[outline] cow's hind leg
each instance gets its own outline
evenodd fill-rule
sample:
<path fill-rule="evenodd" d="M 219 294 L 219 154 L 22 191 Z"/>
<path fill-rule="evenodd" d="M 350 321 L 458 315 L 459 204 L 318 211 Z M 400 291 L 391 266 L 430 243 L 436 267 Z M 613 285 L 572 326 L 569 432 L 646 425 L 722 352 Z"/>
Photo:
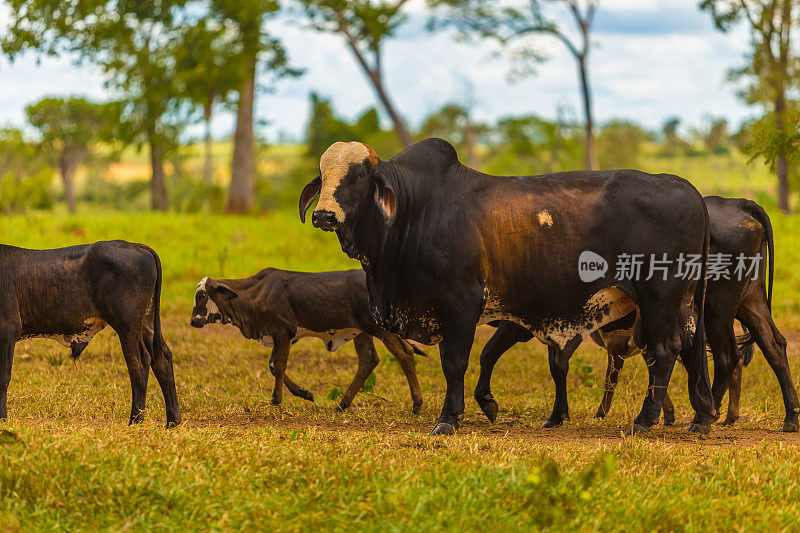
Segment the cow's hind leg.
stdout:
<path fill-rule="evenodd" d="M 163 395 L 165 406 L 167 422 L 167 427 L 171 427 L 180 424 L 181 420 L 181 413 L 175 384 L 172 353 L 165 341 L 160 339 L 161 345 L 161 349 L 158 353 L 153 350 L 153 341 L 148 335 L 142 343 L 142 352 L 150 354 L 150 365 L 156 378 Z"/>
<path fill-rule="evenodd" d="M 800 405 L 792 379 L 786 353 L 787 342 L 776 326 L 765 303 L 754 304 L 749 300 L 743 304 L 737 317 L 750 332 L 773 370 L 780 385 L 786 412 L 782 430 L 786 432 L 796 432 L 800 427 L 798 423 L 798 415 L 800 411 Z"/>
<path fill-rule="evenodd" d="M 527 342 L 532 338 L 532 334 L 526 329 L 516 324 L 509 322 L 501 322 L 493 335 L 482 350 L 480 358 L 480 375 L 474 393 L 474 397 L 482 411 L 491 422 L 495 422 L 499 409 L 498 405 L 491 392 L 491 377 L 495 366 L 500 357 L 518 342 Z"/>
<path fill-rule="evenodd" d="M 388 334 L 380 338 L 390 352 L 397 360 L 401 367 L 408 382 L 410 393 L 412 400 L 412 413 L 417 415 L 422 407 L 423 399 L 418 379 L 414 359 L 414 353 L 412 348 L 395 335 Z"/>
<path fill-rule="evenodd" d="M 147 384 L 149 373 L 149 356 L 142 341 L 141 332 L 126 328 L 116 329 L 128 370 L 132 389 L 132 403 L 129 424 L 140 423 L 144 420 L 144 413 L 146 401 Z"/>
<path fill-rule="evenodd" d="M 712 386 L 712 394 L 714 405 L 713 418 L 717 419 L 720 413 L 723 397 L 728 388 L 736 367 L 740 360 L 735 334 L 733 327 L 732 316 L 730 320 L 720 321 L 712 319 L 705 322 L 710 325 L 707 334 L 707 341 L 713 355 L 714 367 L 714 376 Z"/>
<path fill-rule="evenodd" d="M 743 361 L 740 360 L 736 366 L 730 381 L 729 390 L 729 400 L 726 418 L 723 425 L 731 425 L 737 421 L 740 417 L 739 410 L 739 406 L 741 394 L 741 382 L 743 365 Z"/>
<path fill-rule="evenodd" d="M 553 410 L 549 418 L 543 423 L 542 428 L 553 428 L 563 425 L 563 421 L 569 419 L 567 387 L 566 381 L 569 368 L 569 359 L 582 341 L 582 337 L 579 335 L 566 343 L 565 347 L 562 350 L 552 346 L 548 347 L 548 356 L 551 375 L 555 383 L 556 395 Z"/>
<path fill-rule="evenodd" d="M 353 380 L 337 406 L 337 410 L 341 411 L 345 409 L 349 406 L 356 395 L 361 389 L 366 380 L 377 366 L 379 362 L 379 357 L 375 349 L 372 336 L 366 333 L 362 333 L 354 338 L 355 349 L 358 357 L 358 365 L 355 376 Z"/>
<path fill-rule="evenodd" d="M 608 359 L 606 375 L 604 386 L 604 391 L 601 403 L 595 415 L 595 418 L 604 418 L 610 411 L 611 405 L 616 387 L 618 382 L 620 372 L 624 364 L 624 359 L 613 347 L 609 347 L 608 354 Z"/>
<path fill-rule="evenodd" d="M 12 367 L 15 344 L 20 332 L 20 326 L 13 324 L 2 324 L 0 327 L 0 419 L 7 420 L 7 394 L 11 376 Z"/>

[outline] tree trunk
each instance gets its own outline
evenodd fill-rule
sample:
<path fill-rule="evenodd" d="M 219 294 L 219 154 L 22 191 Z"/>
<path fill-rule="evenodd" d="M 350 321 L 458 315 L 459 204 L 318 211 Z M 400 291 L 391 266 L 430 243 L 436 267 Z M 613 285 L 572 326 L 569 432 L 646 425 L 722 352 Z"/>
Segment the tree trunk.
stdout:
<path fill-rule="evenodd" d="M 248 75 L 240 91 L 237 109 L 237 117 L 232 164 L 232 170 L 227 211 L 233 213 L 241 213 L 251 211 L 253 207 L 254 191 L 254 179 L 255 165 L 253 124 L 256 63 L 256 56 L 254 52 L 248 56 Z"/>
<path fill-rule="evenodd" d="M 152 209 L 158 211 L 166 211 L 168 207 L 168 198 L 165 184 L 164 165 L 164 153 L 163 146 L 156 140 L 151 138 L 149 142 L 150 146 L 152 175 L 151 180 L 151 187 Z"/>
<path fill-rule="evenodd" d="M 785 213 L 791 212 L 790 203 L 789 169 L 787 153 L 779 153 L 776 159 L 776 172 L 778 180 L 778 207 Z M 776 129 L 779 133 L 783 133 L 785 128 L 785 118 L 786 102 L 785 95 L 782 91 L 776 99 L 775 106 L 775 111 Z"/>
<path fill-rule="evenodd" d="M 392 102 L 388 94 L 383 87 L 382 74 L 382 70 L 380 64 L 380 52 L 375 52 L 375 65 L 373 69 L 368 65 L 363 55 L 352 38 L 346 36 L 347 42 L 356 59 L 371 82 L 376 93 L 383 106 L 393 123 L 395 131 L 403 145 L 407 147 L 414 143 L 414 140 L 405 124 L 403 120 L 396 111 Z"/>
<path fill-rule="evenodd" d="M 414 141 L 402 118 L 398 115 L 388 94 L 383 87 L 380 71 L 370 75 L 374 88 L 386 111 L 389 115 L 392 121 L 396 132 L 402 144 L 406 147 L 412 145 Z"/>
<path fill-rule="evenodd" d="M 593 117 L 592 102 L 585 56 L 578 57 L 578 60 L 585 120 L 585 168 L 588 170 L 596 170 L 598 166 L 596 155 L 595 139 L 593 131 Z"/>
<path fill-rule="evenodd" d="M 204 107 L 205 137 L 204 142 L 205 158 L 203 175 L 205 183 L 209 184 L 213 184 L 213 173 L 212 148 L 212 141 L 211 122 L 214 99 L 213 95 L 209 95 L 208 99 Z"/>
<path fill-rule="evenodd" d="M 59 170 L 62 178 L 66 201 L 69 213 L 75 214 L 76 206 L 74 194 L 74 172 L 75 166 L 70 159 L 67 153 L 65 152 L 61 154 L 59 161 Z"/>

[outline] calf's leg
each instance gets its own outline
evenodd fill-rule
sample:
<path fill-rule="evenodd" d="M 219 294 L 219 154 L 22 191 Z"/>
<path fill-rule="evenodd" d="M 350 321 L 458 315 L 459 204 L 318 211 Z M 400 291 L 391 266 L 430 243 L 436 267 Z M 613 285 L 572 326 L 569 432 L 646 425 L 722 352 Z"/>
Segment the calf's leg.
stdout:
<path fill-rule="evenodd" d="M 377 366 L 379 362 L 379 358 L 373 343 L 372 336 L 366 333 L 362 333 L 354 338 L 355 349 L 358 357 L 358 364 L 355 377 L 341 399 L 336 409 L 340 411 L 347 409 L 356 395 L 361 389 L 367 378 Z"/>
<path fill-rule="evenodd" d="M 491 377 L 496 363 L 503 354 L 519 342 L 526 342 L 532 339 L 532 334 L 523 327 L 511 322 L 502 322 L 482 350 L 480 358 L 480 375 L 474 393 L 474 397 L 482 411 L 491 422 L 495 422 L 499 409 L 498 405 L 491 392 Z"/>
<path fill-rule="evenodd" d="M 624 364 L 624 358 L 618 353 L 609 348 L 608 355 L 608 360 L 604 387 L 604 391 L 601 403 L 595 415 L 595 418 L 603 418 L 609 413 L 614 394 L 618 381 L 620 372 Z"/>
<path fill-rule="evenodd" d="M 397 335 L 387 334 L 379 338 L 390 352 L 397 360 L 408 382 L 410 393 L 412 400 L 412 414 L 418 414 L 422 406 L 423 400 L 418 380 L 415 366 L 413 349 L 402 341 Z"/>
<path fill-rule="evenodd" d="M 741 393 L 741 383 L 743 363 L 741 359 L 736 366 L 730 380 L 729 391 L 729 400 L 726 418 L 723 425 L 731 425 L 739 419 L 739 405 Z"/>

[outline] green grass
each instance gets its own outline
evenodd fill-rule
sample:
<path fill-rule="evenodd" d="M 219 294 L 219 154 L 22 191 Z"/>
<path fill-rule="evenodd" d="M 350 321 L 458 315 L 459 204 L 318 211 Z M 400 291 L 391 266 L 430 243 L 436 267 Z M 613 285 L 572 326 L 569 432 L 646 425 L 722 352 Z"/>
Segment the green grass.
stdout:
<path fill-rule="evenodd" d="M 792 529 L 800 518 L 800 439 L 776 433 L 784 412 L 776 380 L 760 354 L 745 371 L 741 419 L 734 430 L 717 427 L 707 439 L 689 436 L 684 429 L 691 416 L 684 371 L 677 367 L 670 388 L 677 409 L 678 425 L 640 438 L 623 438 L 620 431 L 637 414 L 646 386 L 646 367 L 639 359 L 626 363 L 611 415 L 601 422 L 591 417 L 600 399 L 606 355 L 588 342 L 574 355 L 568 384 L 572 418 L 563 429 L 538 430 L 552 408 L 553 394 L 545 349 L 535 341 L 515 348 L 498 363 L 493 388 L 502 408 L 497 424 L 488 424 L 469 396 L 477 378 L 478 353 L 493 330 L 485 326 L 479 330 L 467 375 L 467 410 L 463 431 L 451 438 L 428 438 L 445 390 L 435 347 L 416 362 L 425 401 L 421 414 L 411 416 L 409 391 L 399 367 L 382 346 L 373 391 L 358 395 L 348 412 L 336 414 L 329 392 L 347 386 L 356 369 L 352 344 L 329 354 L 318 340 L 301 340 L 292 350 L 287 373 L 316 394 L 315 405 L 287 394 L 281 407 L 269 405 L 272 379 L 267 367 L 268 352 L 255 342 L 243 340 L 231 326 L 188 327 L 194 287 L 202 276 L 245 277 L 266 266 L 303 270 L 326 270 L 358 266 L 341 254 L 335 237 L 300 224 L 293 208 L 258 217 L 103 212 L 37 213 L 0 218 L 0 241 L 26 247 L 52 247 L 112 238 L 144 242 L 156 248 L 164 265 L 163 316 L 165 338 L 174 352 L 176 378 L 185 424 L 165 431 L 164 404 L 154 378 L 149 383 L 147 420 L 141 427 L 127 427 L 131 388 L 116 336 L 109 329 L 97 336 L 77 362 L 72 362 L 67 349 L 49 340 L 31 340 L 18 343 L 9 398 L 10 421 L 0 426 L 0 527 L 13 530 L 49 529 L 344 530 L 582 529 L 687 530 Z M 775 320 L 789 339 L 790 364 L 795 377 L 800 373 L 797 341 L 800 337 L 799 218 L 783 216 L 771 209 L 776 236 Z M 693 175 L 702 192 L 757 196 L 769 194 L 773 184 L 761 168 L 723 159 L 652 159 L 647 169 Z"/>

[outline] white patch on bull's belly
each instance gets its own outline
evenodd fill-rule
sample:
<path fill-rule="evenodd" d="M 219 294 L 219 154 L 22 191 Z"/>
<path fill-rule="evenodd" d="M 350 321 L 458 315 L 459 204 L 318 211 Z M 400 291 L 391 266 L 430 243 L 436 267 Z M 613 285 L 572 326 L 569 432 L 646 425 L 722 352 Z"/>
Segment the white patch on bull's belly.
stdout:
<path fill-rule="evenodd" d="M 351 341 L 363 331 L 354 328 L 350 328 L 339 330 L 330 330 L 322 332 L 318 332 L 307 330 L 303 328 L 298 328 L 296 334 L 290 341 L 293 342 L 301 338 L 310 337 L 316 337 L 324 341 L 327 351 L 335 351 L 344 344 Z M 264 336 L 258 342 L 267 348 L 272 348 L 274 344 L 272 336 Z"/>
<path fill-rule="evenodd" d="M 57 334 L 49 334 L 26 336 L 25 339 L 36 338 L 51 339 L 56 341 L 66 347 L 71 347 L 71 343 L 88 343 L 99 332 L 106 327 L 107 323 L 101 319 L 96 317 L 85 319 L 84 324 L 87 328 L 86 330 L 76 334 L 67 335 Z"/>
<path fill-rule="evenodd" d="M 601 290 L 594 294 L 584 305 L 579 320 L 569 320 L 556 318 L 548 319 L 541 325 L 539 329 L 535 329 L 518 317 L 504 311 L 498 299 L 494 297 L 489 293 L 486 306 L 478 324 L 484 324 L 491 321 L 500 320 L 510 321 L 527 328 L 541 342 L 550 345 L 556 345 L 562 350 L 567 342 L 579 335 L 585 338 L 604 325 L 627 315 L 636 309 L 636 305 L 628 295 L 616 287 L 611 287 Z"/>

